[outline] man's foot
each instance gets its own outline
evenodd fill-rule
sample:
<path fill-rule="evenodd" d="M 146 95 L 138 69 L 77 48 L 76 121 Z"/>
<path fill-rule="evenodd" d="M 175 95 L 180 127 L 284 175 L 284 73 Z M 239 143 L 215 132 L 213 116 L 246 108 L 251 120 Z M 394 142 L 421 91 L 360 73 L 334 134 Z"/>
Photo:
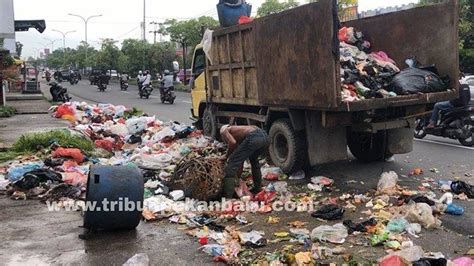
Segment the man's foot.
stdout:
<path fill-rule="evenodd" d="M 428 129 L 434 129 L 435 128 L 435 124 L 431 122 L 425 127 Z"/>

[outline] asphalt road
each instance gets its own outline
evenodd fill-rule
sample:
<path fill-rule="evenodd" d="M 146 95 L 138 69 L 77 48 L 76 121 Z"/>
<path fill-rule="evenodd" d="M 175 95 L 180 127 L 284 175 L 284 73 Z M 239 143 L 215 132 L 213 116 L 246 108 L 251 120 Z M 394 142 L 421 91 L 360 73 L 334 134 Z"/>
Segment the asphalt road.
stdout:
<path fill-rule="evenodd" d="M 144 252 L 149 255 L 151 264 L 182 265 L 212 265 L 211 258 L 198 250 L 199 246 L 196 240 L 187 236 L 166 220 L 158 223 L 141 223 L 136 231 L 112 234 L 105 233 L 84 242 L 77 237 L 81 232 L 82 217 L 77 213 L 65 212 L 51 213 L 38 201 L 12 201 L 4 197 L 0 197 L 0 260 L 6 264 L 94 264 L 120 265 L 128 258 L 139 252 Z M 419 190 L 422 183 L 432 184 L 424 178 L 431 178 L 436 180 L 451 180 L 460 179 L 474 184 L 474 148 L 463 147 L 454 141 L 433 137 L 429 137 L 423 140 L 415 140 L 414 151 L 409 154 L 395 156 L 395 162 L 383 162 L 363 164 L 353 160 L 338 162 L 314 168 L 307 176 L 324 175 L 334 179 L 335 192 L 323 196 L 339 196 L 343 193 L 365 193 L 376 188 L 379 177 L 382 172 L 393 170 L 399 174 L 399 184 L 413 190 Z M 112 84 L 105 93 L 99 93 L 96 88 L 83 82 L 79 85 L 67 87 L 75 100 L 119 104 L 139 108 L 164 120 L 189 121 L 190 95 L 185 93 L 178 93 L 177 103 L 173 105 L 161 105 L 156 92 L 150 100 L 139 100 L 136 87 L 131 87 L 128 93 L 121 92 L 117 84 Z M 443 229 L 433 230 L 422 229 L 420 238 L 412 240 L 426 251 L 441 252 L 449 258 L 460 257 L 474 245 L 474 201 L 465 201 L 455 200 L 456 204 L 465 208 L 464 216 L 441 215 Z M 264 230 L 267 236 L 272 236 L 275 230 L 287 230 L 286 223 L 288 219 L 307 221 L 309 230 L 323 224 L 306 213 L 273 213 L 266 215 L 249 215 L 249 219 L 256 223 L 244 230 Z M 364 258 L 378 258 L 385 255 L 384 249 L 355 245 L 352 250 Z M 281 217 L 283 222 L 278 225 L 270 226 L 266 223 L 268 215 Z M 415 167 L 424 168 L 424 174 L 416 177 L 408 176 L 408 172 Z M 357 220 L 362 217 L 360 212 L 347 211 L 343 218 Z M 299 181 L 287 180 L 290 185 L 306 185 L 309 179 Z M 288 242 L 268 246 L 269 251 L 277 250 Z M 441 192 L 435 189 L 431 189 L 440 197 Z M 439 173 L 431 172 L 431 168 L 437 168 Z"/>
<path fill-rule="evenodd" d="M 117 105 L 123 105 L 129 107 L 135 107 L 142 110 L 148 114 L 155 115 L 164 121 L 174 120 L 186 123 L 191 123 L 190 117 L 191 99 L 189 93 L 181 92 L 176 92 L 177 97 L 174 104 L 162 104 L 159 95 L 159 90 L 156 86 L 149 99 L 140 99 L 137 86 L 130 86 L 127 91 L 121 91 L 119 84 L 111 82 L 106 91 L 104 92 L 99 92 L 96 85 L 89 85 L 88 80 L 83 80 L 74 86 L 66 82 L 62 83 L 63 86 L 67 88 L 74 101 L 85 101 L 91 103 L 111 103 Z"/>

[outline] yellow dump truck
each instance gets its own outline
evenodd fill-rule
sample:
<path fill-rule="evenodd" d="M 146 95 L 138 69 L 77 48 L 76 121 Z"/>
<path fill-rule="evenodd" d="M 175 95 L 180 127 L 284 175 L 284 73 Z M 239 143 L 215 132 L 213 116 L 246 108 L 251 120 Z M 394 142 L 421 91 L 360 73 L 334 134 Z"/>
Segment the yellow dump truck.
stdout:
<path fill-rule="evenodd" d="M 413 131 L 415 117 L 430 111 L 433 103 L 456 98 L 458 94 L 459 61 L 458 56 L 458 14 L 459 4 L 457 0 L 449 0 L 444 3 L 344 22 L 342 26 L 353 27 L 363 32 L 366 38 L 372 45 L 372 51 L 385 51 L 403 69 L 406 59 L 415 55 L 419 61 L 435 65 L 442 76 L 448 75 L 451 79 L 450 89 L 442 92 L 369 99 L 343 103 L 341 93 L 340 62 L 337 51 L 339 47 L 337 10 L 332 0 L 321 0 L 315 3 L 305 5 L 277 14 L 256 19 L 251 23 L 216 29 L 212 35 L 212 44 L 207 59 L 202 46 L 195 48 L 193 64 L 192 103 L 192 114 L 207 135 L 216 136 L 220 125 L 229 122 L 232 118 L 239 124 L 251 124 L 260 126 L 268 131 L 271 141 L 269 152 L 272 161 L 286 172 L 292 172 L 305 165 L 314 165 L 347 159 L 347 146 L 357 159 L 367 162 L 383 159 L 391 155 L 411 152 L 413 148 Z"/>

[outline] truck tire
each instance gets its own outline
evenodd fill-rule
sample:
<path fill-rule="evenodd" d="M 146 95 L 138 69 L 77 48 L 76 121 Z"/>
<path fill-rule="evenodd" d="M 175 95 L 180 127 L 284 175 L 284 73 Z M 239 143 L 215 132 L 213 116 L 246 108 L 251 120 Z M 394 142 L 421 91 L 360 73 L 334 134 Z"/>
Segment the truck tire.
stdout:
<path fill-rule="evenodd" d="M 272 123 L 269 133 L 270 143 L 269 152 L 272 162 L 277 166 L 281 168 L 283 172 L 290 174 L 301 169 L 304 165 L 306 161 L 306 152 L 304 135 L 295 131 L 289 119 L 280 119 Z"/>
<path fill-rule="evenodd" d="M 217 122 L 215 114 L 215 107 L 212 105 L 207 105 L 204 111 L 202 121 L 204 135 L 207 136 L 211 137 L 215 139 L 217 138 Z"/>
<path fill-rule="evenodd" d="M 370 133 L 362 132 L 356 132 L 348 131 L 347 139 L 349 148 L 351 152 L 358 160 L 366 163 L 376 161 L 380 161 L 393 155 L 386 151 L 386 147 L 387 143 L 385 133 L 384 131 L 380 131 L 374 134 Z"/>

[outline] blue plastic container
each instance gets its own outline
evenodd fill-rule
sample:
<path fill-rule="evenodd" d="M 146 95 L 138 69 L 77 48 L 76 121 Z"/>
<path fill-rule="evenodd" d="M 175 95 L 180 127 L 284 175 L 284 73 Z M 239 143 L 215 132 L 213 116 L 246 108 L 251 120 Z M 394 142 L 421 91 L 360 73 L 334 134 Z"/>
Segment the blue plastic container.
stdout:
<path fill-rule="evenodd" d="M 220 25 L 223 27 L 227 27 L 235 25 L 239 24 L 238 23 L 238 21 L 241 16 L 246 16 L 250 17 L 252 8 L 252 5 L 246 3 L 239 6 L 234 7 L 223 4 L 218 4 L 217 7 L 218 14 Z"/>
<path fill-rule="evenodd" d="M 91 167 L 88 178 L 86 197 L 86 208 L 91 205 L 95 209 L 86 209 L 84 217 L 84 227 L 93 230 L 130 230 L 136 228 L 141 220 L 144 194 L 144 184 L 142 172 L 137 167 L 123 166 L 104 166 L 96 165 Z"/>

